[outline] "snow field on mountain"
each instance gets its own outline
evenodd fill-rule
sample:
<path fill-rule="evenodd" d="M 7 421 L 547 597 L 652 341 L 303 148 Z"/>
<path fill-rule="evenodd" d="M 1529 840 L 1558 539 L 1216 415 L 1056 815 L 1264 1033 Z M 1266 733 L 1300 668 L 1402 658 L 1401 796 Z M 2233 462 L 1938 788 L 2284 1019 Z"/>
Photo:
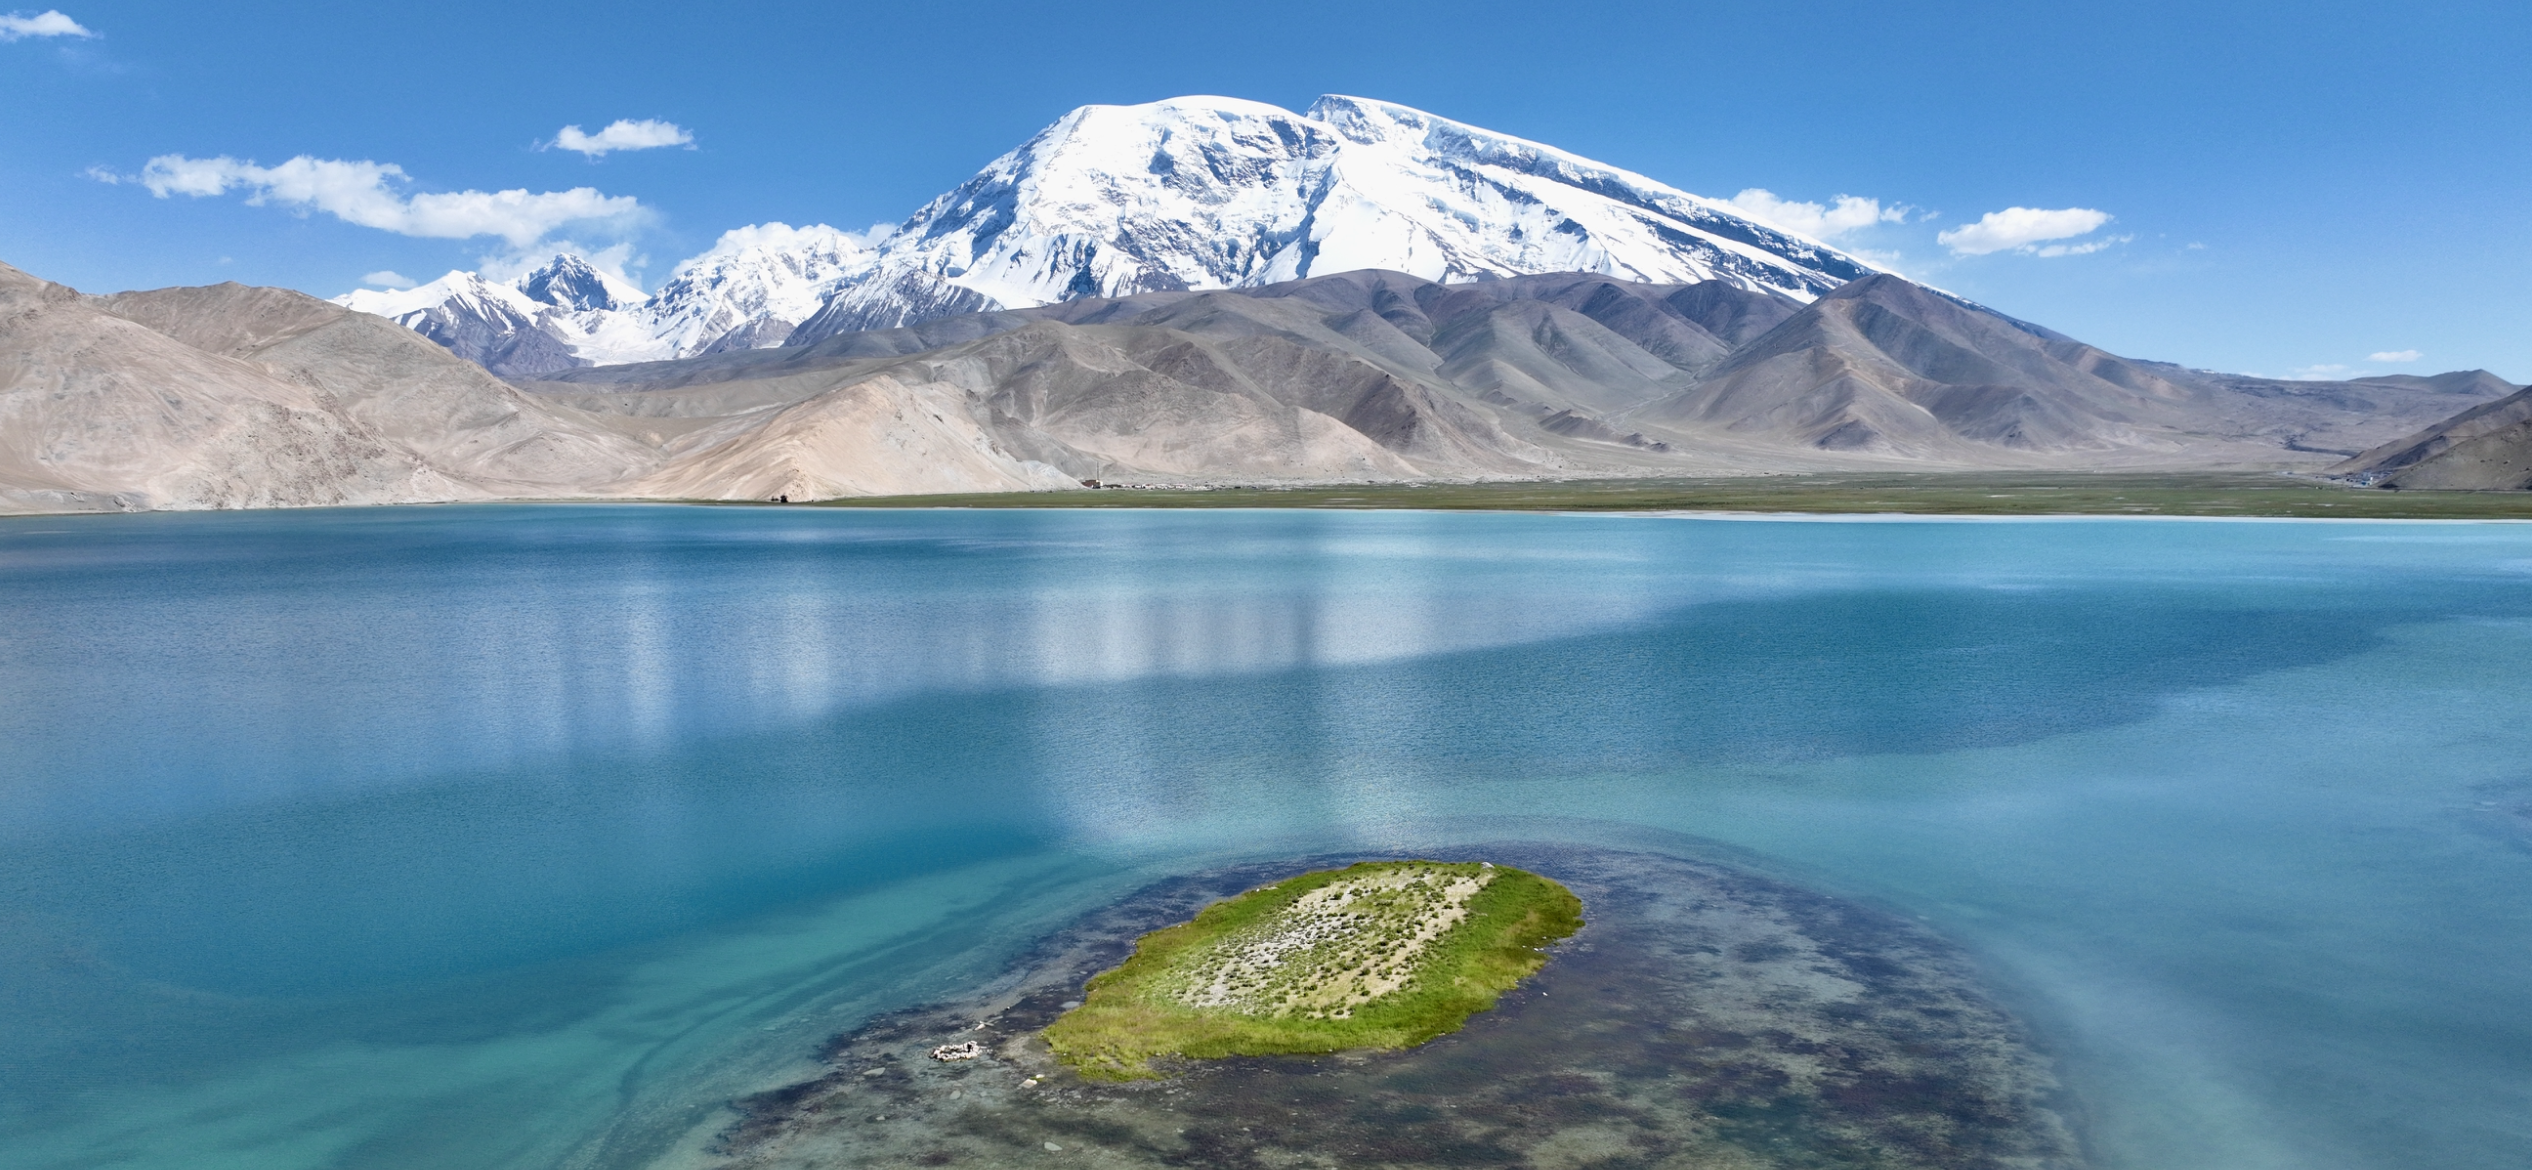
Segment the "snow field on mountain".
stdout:
<path fill-rule="evenodd" d="M 1076 109 L 875 240 L 820 225 L 761 224 L 725 233 L 714 248 L 681 264 L 655 295 L 627 289 L 602 308 L 527 295 L 538 275 L 587 262 L 565 255 L 517 282 L 496 283 L 462 272 L 407 292 L 356 291 L 337 303 L 395 318 L 481 363 L 511 362 L 508 372 L 678 358 L 729 349 L 778 347 L 824 308 L 856 328 L 913 324 L 951 314 L 1165 290 L 1255 287 L 1335 272 L 1384 268 L 1446 283 L 1571 270 L 1666 284 L 1718 279 L 1808 300 L 1877 268 L 1823 244 L 1748 220 L 1723 205 L 1587 159 L 1394 104 L 1329 95 L 1301 114 L 1241 98 L 1201 97 Z M 520 330 L 542 331 L 553 344 L 520 347 Z"/>

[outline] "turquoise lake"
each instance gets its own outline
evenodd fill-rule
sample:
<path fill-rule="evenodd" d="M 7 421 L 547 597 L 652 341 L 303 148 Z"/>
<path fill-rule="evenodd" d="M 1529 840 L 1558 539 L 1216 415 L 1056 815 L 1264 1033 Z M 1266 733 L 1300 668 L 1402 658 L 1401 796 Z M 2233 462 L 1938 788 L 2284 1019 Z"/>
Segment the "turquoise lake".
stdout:
<path fill-rule="evenodd" d="M 819 1042 L 870 1015 L 972 987 L 1051 929 L 1161 877 L 1238 861 L 1513 840 L 1614 845 L 1720 860 L 1911 915 L 1966 948 L 2060 1064 L 2099 1165 L 2127 1170 L 2532 1166 L 2532 525 L 2129 520 L 2001 521 L 1238 511 L 918 511 L 620 506 L 474 507 L 0 519 L 0 1165 L 16 1168 L 625 1167 L 697 1161 L 735 1097 L 811 1073 Z"/>

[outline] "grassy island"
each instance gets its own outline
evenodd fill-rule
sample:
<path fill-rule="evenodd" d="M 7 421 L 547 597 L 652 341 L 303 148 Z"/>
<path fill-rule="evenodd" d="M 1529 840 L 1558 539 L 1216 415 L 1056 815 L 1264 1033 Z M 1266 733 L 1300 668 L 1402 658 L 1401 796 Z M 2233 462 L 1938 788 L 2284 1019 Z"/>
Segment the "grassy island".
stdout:
<path fill-rule="evenodd" d="M 1545 963 L 1542 946 L 1570 935 L 1582 925 L 1580 901 L 1559 883 L 1535 874 L 1480 862 L 1369 862 L 1302 875 L 1211 905 L 1188 922 L 1144 935 L 1125 963 L 1090 980 L 1082 1004 L 1051 1023 L 1044 1033 L 1057 1058 L 1087 1077 L 1119 1080 L 1155 1076 L 1150 1058 L 1323 1053 L 1349 1049 L 1410 1047 L 1453 1031 Z"/>

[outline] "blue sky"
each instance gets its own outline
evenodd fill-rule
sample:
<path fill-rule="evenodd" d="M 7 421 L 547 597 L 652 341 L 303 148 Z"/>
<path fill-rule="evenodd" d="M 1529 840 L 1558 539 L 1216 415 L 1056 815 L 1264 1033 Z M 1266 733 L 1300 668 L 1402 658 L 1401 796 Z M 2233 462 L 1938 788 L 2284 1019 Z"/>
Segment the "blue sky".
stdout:
<path fill-rule="evenodd" d="M 1914 276 L 2129 356 L 2276 375 L 2484 368 L 2532 381 L 2532 18 L 2521 3 L 1677 3 L 1187 3 L 210 5 L 53 0 L 0 14 L 0 261 L 90 291 L 237 280 L 336 295 L 381 269 L 425 279 L 516 250 L 508 239 L 403 235 L 468 228 L 465 206 L 397 205 L 364 225 L 226 194 L 158 197 L 130 179 L 165 154 L 277 166 L 297 156 L 398 166 L 398 194 L 592 189 L 636 214 L 561 225 L 550 238 L 624 246 L 650 284 L 730 227 L 773 220 L 854 228 L 897 220 L 1073 106 L 1218 92 L 1299 109 L 1324 91 L 1380 98 L 1555 145 L 1718 199 L 1755 187 L 1799 203 L 1856 195 L 1913 211 L 1836 237 Z M 2017 208 L 2106 212 L 2100 227 L 2064 239 L 1970 256 L 1940 241 L 1986 214 Z M 594 135 L 618 120 L 670 122 L 692 143 L 593 155 L 550 147 L 566 125 Z"/>

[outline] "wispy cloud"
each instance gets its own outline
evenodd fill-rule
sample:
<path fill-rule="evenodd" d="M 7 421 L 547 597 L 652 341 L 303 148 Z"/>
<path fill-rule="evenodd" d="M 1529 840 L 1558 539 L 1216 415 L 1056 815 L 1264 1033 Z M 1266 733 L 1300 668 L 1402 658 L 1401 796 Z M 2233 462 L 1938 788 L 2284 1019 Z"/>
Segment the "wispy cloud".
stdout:
<path fill-rule="evenodd" d="M 2078 244 L 2054 244 L 2025 249 L 2029 254 L 2044 258 L 2095 253 L 2116 245 L 2131 242 L 2135 237 L 2131 235 L 2118 235 Z"/>
<path fill-rule="evenodd" d="M 629 151 L 688 145 L 694 141 L 691 131 L 667 121 L 646 119 L 642 120 L 617 120 L 595 134 L 586 133 L 577 125 L 564 126 L 558 133 L 550 147 L 581 153 L 594 159 L 614 151 Z"/>
<path fill-rule="evenodd" d="M 2048 241 L 2069 239 L 2093 232 L 2114 218 L 2107 212 L 2086 208 L 2036 209 L 2017 206 L 1985 214 L 1975 223 L 1939 233 L 1936 240 L 1957 255 L 1981 255 L 2010 250 L 2041 256 L 2081 255 L 2124 241 L 2125 237 L 2074 245 L 2042 245 Z"/>
<path fill-rule="evenodd" d="M 93 38 L 99 35 L 58 10 L 48 10 L 31 16 L 17 13 L 0 14 L 0 43 L 32 38 L 61 37 Z"/>
<path fill-rule="evenodd" d="M 394 289 L 412 288 L 417 282 L 410 278 L 391 270 L 379 270 L 364 275 L 361 279 L 362 283 L 371 286 Z"/>
<path fill-rule="evenodd" d="M 2368 361 L 2383 363 L 2405 363 L 2416 362 L 2424 356 L 2421 350 L 2414 349 L 2375 352 L 2368 356 Z"/>
<path fill-rule="evenodd" d="M 524 189 L 405 194 L 396 188 L 409 179 L 401 167 L 383 162 L 318 159 L 302 155 L 270 168 L 225 156 L 198 159 L 174 154 L 152 158 L 137 177 L 91 170 L 91 176 L 110 182 L 137 182 L 162 199 L 178 193 L 199 198 L 243 190 L 249 204 L 280 204 L 304 211 L 320 211 L 350 223 L 415 237 L 460 239 L 494 235 L 521 249 L 568 224 L 595 222 L 626 232 L 649 221 L 654 213 L 632 196 L 609 196 L 587 186 L 558 192 L 531 192 Z"/>
<path fill-rule="evenodd" d="M 1726 203 L 1746 216 L 1769 225 L 1818 239 L 1825 240 L 1882 222 L 1904 222 L 1909 208 L 1898 204 L 1886 208 L 1876 199 L 1843 194 L 1835 196 L 1829 204 L 1786 200 L 1763 188 L 1744 189 Z"/>
<path fill-rule="evenodd" d="M 876 224 L 861 232 L 838 229 L 822 223 L 794 227 L 778 220 L 726 230 L 703 255 L 710 256 L 727 255 L 754 248 L 796 251 L 822 247 L 870 248 L 893 233 L 898 225 Z"/>

